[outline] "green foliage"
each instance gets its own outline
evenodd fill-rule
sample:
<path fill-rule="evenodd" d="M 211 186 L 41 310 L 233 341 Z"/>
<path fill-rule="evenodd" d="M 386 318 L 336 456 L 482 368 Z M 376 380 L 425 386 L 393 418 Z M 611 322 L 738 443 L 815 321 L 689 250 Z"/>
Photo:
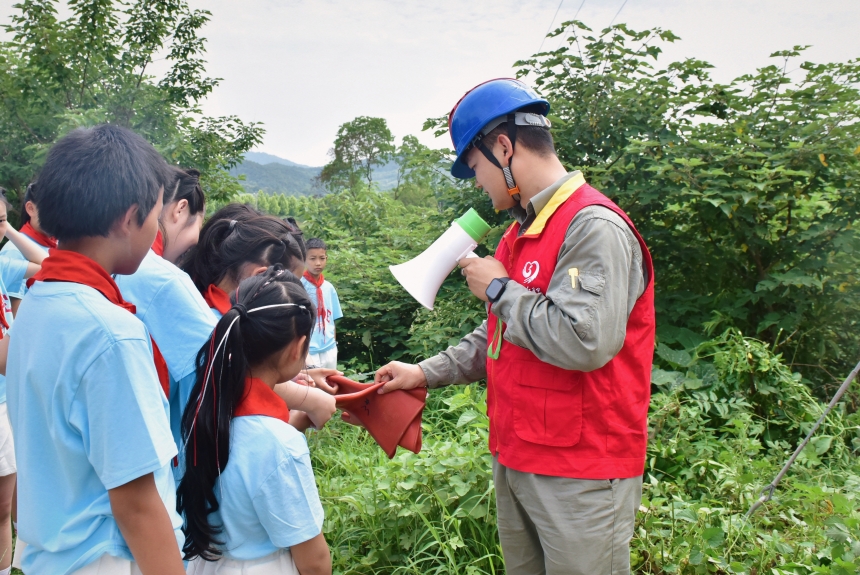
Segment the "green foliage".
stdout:
<path fill-rule="evenodd" d="M 742 517 L 822 409 L 803 382 L 764 343 L 729 330 L 715 339 L 688 343 L 688 348 L 661 346 L 652 378 L 655 386 L 650 413 L 650 433 L 643 498 L 631 547 L 634 571 L 641 574 L 698 573 L 776 574 L 853 573 L 860 561 L 860 517 L 857 498 L 860 476 L 852 448 L 858 441 L 857 417 L 835 412 L 778 489 L 775 498 L 750 520 Z M 502 573 L 489 455 L 486 448 L 488 422 L 482 385 L 432 391 L 424 417 L 424 447 L 418 456 L 401 450 L 390 462 L 364 431 L 336 421 L 311 436 L 309 443 L 327 516 L 324 531 L 332 548 L 336 574 L 423 573 Z"/>
<path fill-rule="evenodd" d="M 360 186 L 351 194 L 332 194 L 319 198 L 304 198 L 260 195 L 245 198 L 256 203 L 257 207 L 275 215 L 295 217 L 307 237 L 322 237 L 330 247 L 328 263 L 325 274 L 337 289 L 345 311 L 345 317 L 337 322 L 337 336 L 340 353 L 349 366 L 360 372 L 370 371 L 391 359 L 415 359 L 430 351 L 419 336 L 410 335 L 419 305 L 395 280 L 387 268 L 416 256 L 446 230 L 453 218 L 447 213 L 402 204 L 390 193 L 381 193 Z M 455 271 L 445 285 L 440 299 L 449 310 L 454 301 L 447 302 L 449 295 L 459 294 L 457 301 L 473 311 L 465 324 L 457 322 L 460 315 L 443 317 L 440 321 L 449 326 L 447 339 L 466 334 L 479 323 L 473 310 L 480 310 L 479 302 L 469 294 L 462 277 Z"/>
<path fill-rule="evenodd" d="M 200 169 L 208 196 L 223 199 L 241 191 L 236 179 L 224 172 L 240 161 L 243 153 L 261 141 L 263 130 L 257 123 L 244 123 L 236 117 L 201 117 L 198 103 L 216 87 L 219 81 L 205 76 L 205 40 L 198 34 L 210 17 L 209 11 L 190 8 L 185 0 L 143 0 L 127 3 L 110 0 L 69 0 L 70 17 L 60 20 L 54 0 L 25 0 L 15 5 L 16 10 L 5 30 L 13 39 L 0 44 L 0 181 L 0 185 L 19 192 L 33 178 L 53 141 L 74 128 L 108 122 L 131 128 L 151 141 L 172 163 Z M 168 70 L 160 80 L 146 74 L 157 54 L 165 53 Z"/>
<path fill-rule="evenodd" d="M 833 382 L 827 373 L 842 372 L 860 353 L 856 308 L 860 302 L 856 272 L 860 264 L 860 243 L 854 230 L 860 215 L 855 186 L 859 175 L 860 60 L 829 64 L 797 62 L 803 48 L 774 53 L 780 64 L 767 66 L 722 86 L 710 80 L 707 63 L 691 59 L 656 68 L 660 42 L 674 42 L 678 37 L 659 29 L 638 33 L 621 24 L 594 34 L 579 22 L 567 22 L 553 34 L 567 34 L 566 46 L 519 63 L 521 75 L 528 75 L 552 104 L 553 133 L 563 162 L 583 169 L 593 184 L 614 198 L 628 213 L 646 238 L 656 261 L 658 322 L 702 332 L 733 326 L 778 346 L 805 374 L 819 382 Z M 800 68 L 794 78 L 786 70 Z"/>
<path fill-rule="evenodd" d="M 384 165 L 395 151 L 394 139 L 384 118 L 361 116 L 340 126 L 333 147 L 329 153 L 332 160 L 324 166 L 319 176 L 319 181 L 332 191 L 347 189 L 352 191 L 357 189 L 360 179 L 365 178 L 367 185 L 372 184 L 373 167 Z"/>
<path fill-rule="evenodd" d="M 342 574 L 376 573 L 397 574 L 458 574 L 501 573 L 503 568 L 496 530 L 490 456 L 486 449 L 488 423 L 484 411 L 485 399 L 477 385 L 438 393 L 430 397 L 423 424 L 424 447 L 418 456 L 402 450 L 391 462 L 364 431 L 340 422 L 334 422 L 310 438 L 309 444 L 326 513 L 325 533 L 333 552 L 334 572 Z"/>

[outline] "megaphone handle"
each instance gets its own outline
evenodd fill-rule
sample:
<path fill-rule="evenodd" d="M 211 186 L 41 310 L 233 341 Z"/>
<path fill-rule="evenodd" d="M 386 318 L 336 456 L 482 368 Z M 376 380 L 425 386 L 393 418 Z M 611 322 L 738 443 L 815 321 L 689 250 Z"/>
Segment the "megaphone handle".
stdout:
<path fill-rule="evenodd" d="M 461 259 L 468 258 L 477 258 L 478 256 L 472 250 L 476 247 L 476 244 L 473 244 L 465 251 L 456 258 L 456 261 L 460 261 Z"/>

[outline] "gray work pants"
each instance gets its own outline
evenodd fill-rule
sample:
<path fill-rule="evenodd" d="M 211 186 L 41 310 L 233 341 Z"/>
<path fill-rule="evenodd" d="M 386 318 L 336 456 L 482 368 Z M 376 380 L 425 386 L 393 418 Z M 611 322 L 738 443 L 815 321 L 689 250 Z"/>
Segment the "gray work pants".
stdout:
<path fill-rule="evenodd" d="M 610 480 L 584 480 L 524 473 L 507 468 L 494 458 L 493 469 L 498 515 L 498 527 L 507 575 L 630 575 L 629 543 L 634 533 L 635 514 L 640 504 L 642 489 L 642 477 Z"/>

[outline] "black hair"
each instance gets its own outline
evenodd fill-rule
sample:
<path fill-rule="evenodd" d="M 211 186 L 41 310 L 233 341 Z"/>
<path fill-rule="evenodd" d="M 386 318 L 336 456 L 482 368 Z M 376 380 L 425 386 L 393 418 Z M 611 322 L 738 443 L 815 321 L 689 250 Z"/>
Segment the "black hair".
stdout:
<path fill-rule="evenodd" d="M 38 177 L 40 224 L 45 233 L 63 241 L 95 236 L 108 236 L 112 226 L 133 204 L 138 206 L 138 224 L 142 225 L 158 200 L 159 190 L 163 187 L 166 191 L 175 180 L 165 160 L 150 143 L 130 130 L 118 126 L 106 124 L 90 128 L 75 129 L 54 144 Z"/>
<path fill-rule="evenodd" d="M 199 182 L 200 176 L 200 171 L 192 168 L 187 169 L 178 167 L 172 167 L 176 183 L 171 187 L 169 194 L 166 187 L 163 202 L 165 206 L 171 203 L 177 202 L 184 199 L 188 202 L 190 215 L 195 215 L 204 211 L 205 207 L 205 195 Z"/>
<path fill-rule="evenodd" d="M 166 187 L 163 199 L 163 206 L 185 199 L 188 203 L 189 215 L 195 216 L 205 210 L 205 196 L 199 181 L 200 172 L 195 169 L 185 169 L 173 166 L 172 170 L 175 183 L 170 186 L 170 192 Z M 164 249 L 168 247 L 170 239 L 166 233 L 163 225 L 159 218 L 159 228 L 162 234 Z"/>
<path fill-rule="evenodd" d="M 27 211 L 26 206 L 27 202 L 32 202 L 37 205 L 35 196 L 36 192 L 36 186 L 35 182 L 31 182 L 27 187 L 21 203 L 20 220 L 21 227 L 31 221 L 30 215 Z"/>
<path fill-rule="evenodd" d="M 306 242 L 308 250 L 313 249 L 320 249 L 327 250 L 327 246 L 323 240 L 319 238 L 311 238 Z"/>
<path fill-rule="evenodd" d="M 202 228 L 198 244 L 190 250 L 181 267 L 187 272 L 201 292 L 205 292 L 210 284 L 217 284 L 227 275 L 238 282 L 242 265 L 250 262 L 265 266 L 280 264 L 286 268 L 290 268 L 294 257 L 304 262 L 305 258 L 304 244 L 286 222 L 276 217 L 263 214 L 247 204 L 229 204 L 216 212 Z"/>
<path fill-rule="evenodd" d="M 528 149 L 542 157 L 557 156 L 552 135 L 549 128 L 538 126 L 525 126 L 517 125 L 516 138 L 515 146 L 521 146 Z M 488 133 L 483 139 L 485 143 L 491 150 L 499 135 L 508 135 L 507 122 L 503 122 Z M 526 107 L 516 112 L 537 113 L 541 113 L 541 108 L 539 107 Z"/>
<path fill-rule="evenodd" d="M 288 216 L 283 219 L 290 230 L 291 235 L 295 238 L 302 254 L 301 258 L 303 262 L 306 258 L 308 248 L 307 248 L 303 233 L 294 217 Z"/>
<path fill-rule="evenodd" d="M 246 390 L 246 379 L 251 373 L 251 368 L 262 363 L 302 336 L 309 338 L 316 318 L 316 311 L 300 281 L 288 271 L 279 266 L 273 266 L 266 273 L 245 279 L 230 297 L 233 306 L 218 322 L 210 340 L 202 346 L 197 356 L 197 379 L 182 418 L 181 433 L 185 445 L 185 472 L 177 491 L 177 509 L 183 516 L 186 539 L 183 549 L 186 561 L 200 556 L 206 560 L 216 560 L 222 553 L 217 547 L 221 528 L 210 523 L 209 516 L 220 508 L 214 484 L 229 462 L 231 427 L 234 412 Z M 255 312 L 259 307 L 294 304 L 290 306 L 274 307 Z M 306 340 L 304 354 L 309 344 Z"/>

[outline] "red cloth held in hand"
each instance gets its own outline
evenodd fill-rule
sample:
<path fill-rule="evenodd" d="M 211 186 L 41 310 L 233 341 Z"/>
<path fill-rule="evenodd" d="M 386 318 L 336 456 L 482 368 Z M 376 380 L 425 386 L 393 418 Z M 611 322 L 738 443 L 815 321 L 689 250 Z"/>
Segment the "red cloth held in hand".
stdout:
<path fill-rule="evenodd" d="M 369 384 L 359 383 L 342 376 L 333 375 L 326 378 L 330 385 L 338 385 L 338 390 L 335 396 L 336 406 L 349 414 L 349 419 L 361 424 L 381 447 L 390 459 L 394 457 L 398 445 L 417 454 L 421 451 L 422 439 L 421 421 L 427 394 L 426 388 L 419 388 L 408 390 L 398 390 L 382 395 L 377 392 L 384 383 Z"/>

